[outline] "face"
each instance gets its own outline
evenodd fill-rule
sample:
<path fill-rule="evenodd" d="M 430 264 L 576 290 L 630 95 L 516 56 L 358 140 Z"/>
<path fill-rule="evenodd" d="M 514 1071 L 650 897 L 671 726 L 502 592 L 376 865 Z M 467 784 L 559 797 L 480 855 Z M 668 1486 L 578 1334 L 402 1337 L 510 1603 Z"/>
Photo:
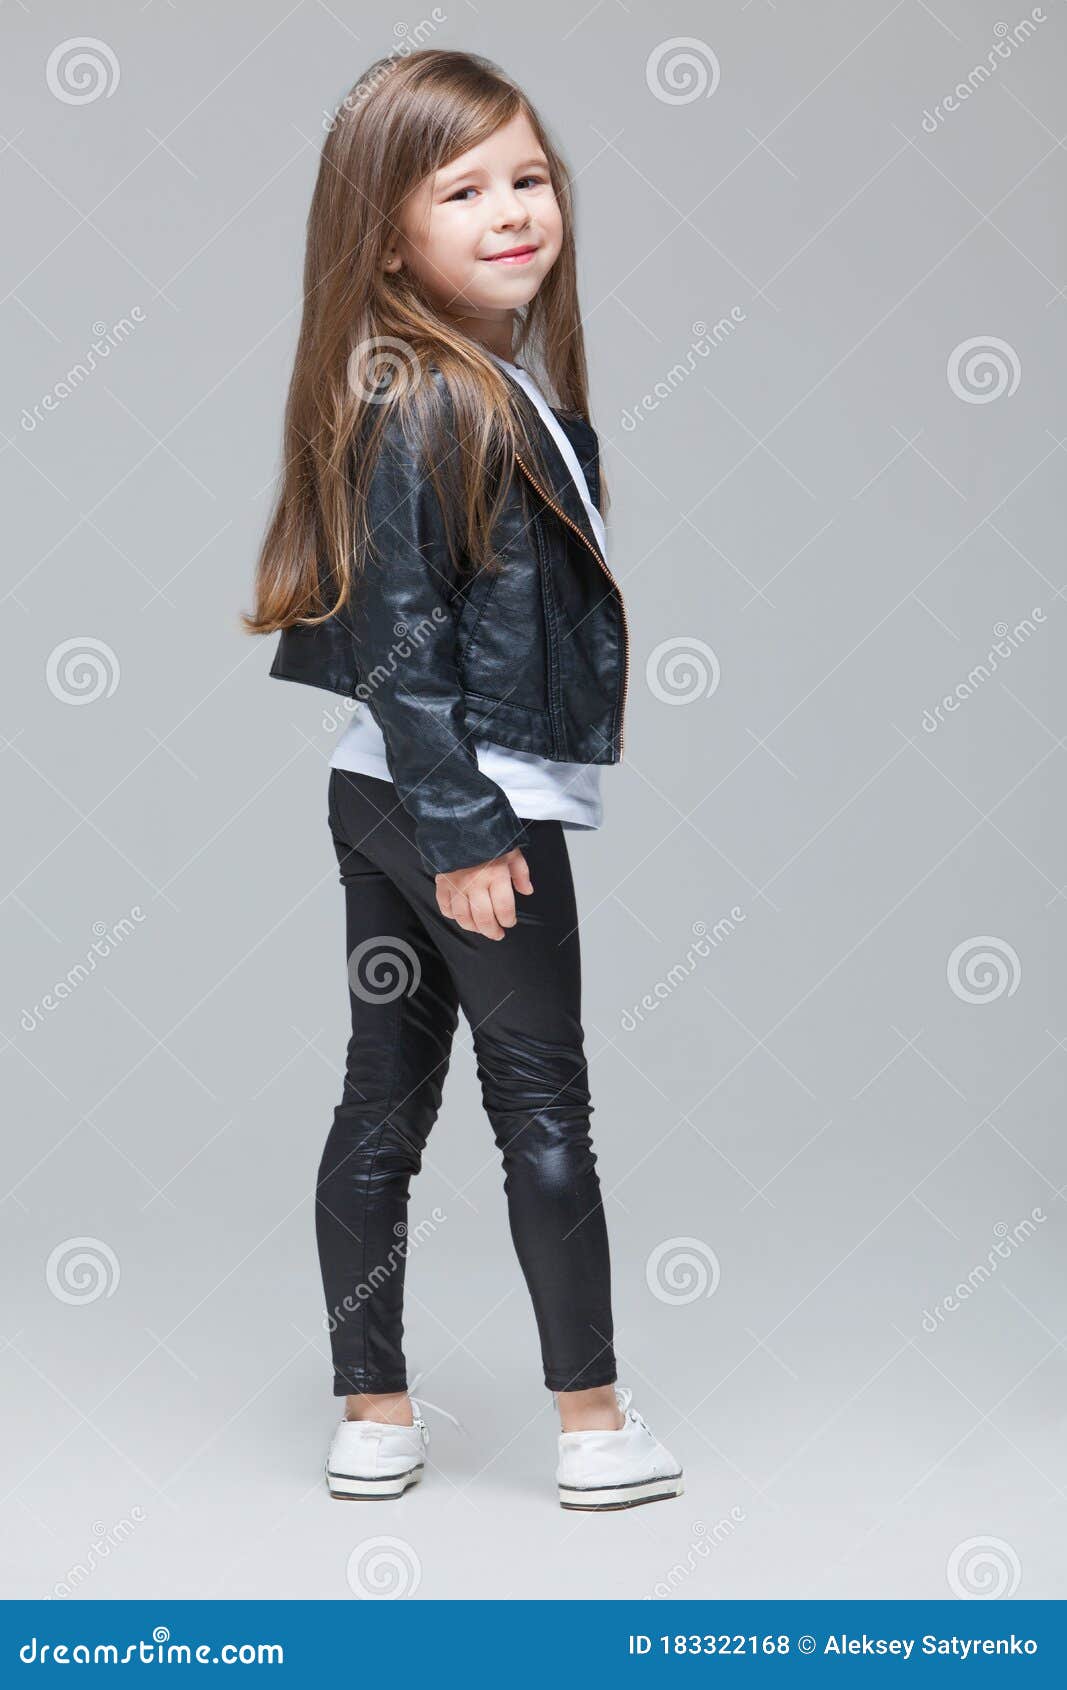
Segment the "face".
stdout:
<path fill-rule="evenodd" d="M 550 180 L 547 162 L 526 113 L 520 113 L 478 145 L 425 180 L 400 208 L 399 227 L 388 244 L 384 264 L 388 272 L 407 266 L 418 277 L 441 312 L 457 320 L 482 325 L 488 338 L 496 338 L 502 328 L 510 329 L 512 313 L 532 300 L 559 254 L 562 242 L 562 217 Z M 515 257 L 499 256 L 520 248 Z"/>

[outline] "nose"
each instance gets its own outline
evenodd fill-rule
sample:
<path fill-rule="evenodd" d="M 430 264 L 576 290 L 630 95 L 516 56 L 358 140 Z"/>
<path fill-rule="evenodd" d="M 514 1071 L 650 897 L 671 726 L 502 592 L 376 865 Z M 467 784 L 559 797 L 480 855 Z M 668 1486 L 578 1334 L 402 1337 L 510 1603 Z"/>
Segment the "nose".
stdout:
<path fill-rule="evenodd" d="M 513 187 L 502 191 L 496 206 L 494 221 L 497 228 L 520 227 L 528 221 L 528 209 L 524 204 L 522 198 Z"/>

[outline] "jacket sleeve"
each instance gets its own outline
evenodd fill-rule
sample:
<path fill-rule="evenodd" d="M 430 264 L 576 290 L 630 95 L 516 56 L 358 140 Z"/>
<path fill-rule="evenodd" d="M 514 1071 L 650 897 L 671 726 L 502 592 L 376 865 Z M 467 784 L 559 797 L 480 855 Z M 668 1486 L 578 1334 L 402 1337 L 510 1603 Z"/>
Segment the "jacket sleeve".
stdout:
<path fill-rule="evenodd" d="M 366 515 L 374 550 L 355 571 L 349 608 L 360 681 L 356 696 L 366 703 L 384 736 L 388 768 L 401 802 L 414 821 L 416 846 L 435 873 L 469 867 L 529 844 L 529 836 L 502 789 L 480 770 L 465 722 L 462 690 L 457 669 L 456 628 L 451 607 L 456 583 L 433 483 L 421 468 L 416 447 L 405 438 L 398 418 L 389 419 L 371 478 Z"/>

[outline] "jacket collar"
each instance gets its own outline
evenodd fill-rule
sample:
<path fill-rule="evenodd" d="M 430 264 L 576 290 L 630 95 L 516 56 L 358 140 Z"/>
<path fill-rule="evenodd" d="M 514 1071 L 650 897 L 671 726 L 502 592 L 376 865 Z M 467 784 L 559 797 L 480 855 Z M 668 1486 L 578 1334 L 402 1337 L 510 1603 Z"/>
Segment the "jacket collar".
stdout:
<path fill-rule="evenodd" d="M 568 437 L 583 471 L 592 503 L 600 512 L 599 453 L 599 445 L 596 432 L 584 419 L 574 414 L 550 407 L 558 423 Z"/>

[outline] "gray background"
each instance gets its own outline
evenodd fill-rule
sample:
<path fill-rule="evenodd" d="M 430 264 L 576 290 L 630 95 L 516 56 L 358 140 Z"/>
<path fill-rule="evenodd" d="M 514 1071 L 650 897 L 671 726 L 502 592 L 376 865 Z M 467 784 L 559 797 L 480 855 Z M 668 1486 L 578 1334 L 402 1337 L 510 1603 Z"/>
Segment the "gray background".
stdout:
<path fill-rule="evenodd" d="M 298 328 L 303 234 L 323 119 L 362 68 L 429 17 L 318 3 L 4 7 L 4 503 L 6 612 L 3 1061 L 6 1092 L 2 1484 L 7 1595 L 96 1597 L 611 1596 L 1063 1596 L 1067 1445 L 1064 1273 L 1063 731 L 1064 151 L 1067 22 L 1062 4 L 944 121 L 922 122 L 1023 14 L 982 3 L 654 4 L 454 7 L 423 39 L 485 52 L 526 85 L 577 175 L 582 297 L 595 411 L 614 497 L 609 534 L 634 638 L 625 763 L 605 772 L 606 827 L 574 842 L 598 1156 L 612 1232 L 620 1378 L 687 1469 L 687 1494 L 672 1505 L 583 1520 L 555 1504 L 555 1428 L 465 1024 L 411 1217 L 445 1216 L 408 1266 L 408 1361 L 437 1414 L 425 1484 L 369 1513 L 328 1501 L 320 1466 L 336 1418 L 313 1237 L 312 1181 L 339 1088 L 348 1019 L 341 892 L 325 820 L 332 695 L 267 680 L 274 644 L 237 630 L 279 466 L 282 407 Z M 83 34 L 104 40 L 120 66 L 117 87 L 76 105 L 49 89 L 48 54 Z M 88 350 L 94 330 L 142 314 L 109 359 L 28 429 L 23 418 Z M 697 37 L 696 96 L 645 69 L 677 37 Z M 954 374 L 965 342 L 988 339 L 1013 391 Z M 26 1019 L 124 918 L 127 936 L 68 995 Z M 96 641 L 101 694 L 65 665 L 65 642 Z M 996 673 L 973 677 L 996 634 L 1032 620 Z M 994 957 L 973 991 L 949 959 L 966 946 Z M 704 958 L 693 939 L 737 907 L 744 919 Z M 930 732 L 923 714 L 971 675 L 968 696 Z M 734 329 L 703 358 L 692 343 L 736 306 Z M 83 1281 L 63 1267 L 85 1237 L 97 1264 Z M 671 673 L 666 641 L 698 659 Z"/>

